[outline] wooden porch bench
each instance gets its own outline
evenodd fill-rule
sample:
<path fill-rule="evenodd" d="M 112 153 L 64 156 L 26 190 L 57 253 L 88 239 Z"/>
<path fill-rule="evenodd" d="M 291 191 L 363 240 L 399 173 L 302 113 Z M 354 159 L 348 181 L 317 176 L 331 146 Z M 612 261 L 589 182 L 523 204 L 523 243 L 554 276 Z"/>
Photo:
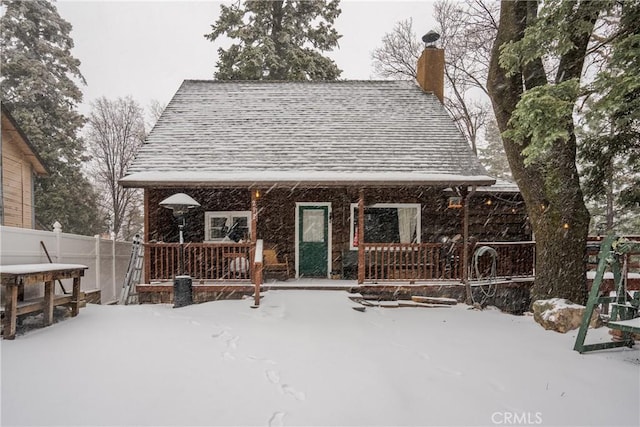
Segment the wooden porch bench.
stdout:
<path fill-rule="evenodd" d="M 275 275 L 283 280 L 287 280 L 290 276 L 288 258 L 285 254 L 284 262 L 279 261 L 277 253 L 275 249 L 263 249 L 263 271 L 265 278 L 268 276 Z"/>
<path fill-rule="evenodd" d="M 17 316 L 42 310 L 44 314 L 44 326 L 52 325 L 54 307 L 60 305 L 69 305 L 72 311 L 71 316 L 77 316 L 81 305 L 81 278 L 88 267 L 83 265 L 75 264 L 32 264 L 0 266 L 0 280 L 3 287 L 4 308 L 3 327 L 3 339 L 15 339 Z M 30 286 L 44 284 L 44 297 L 18 302 L 18 287 L 23 286 Z M 73 290 L 71 295 L 55 295 L 55 280 L 73 279 Z"/>

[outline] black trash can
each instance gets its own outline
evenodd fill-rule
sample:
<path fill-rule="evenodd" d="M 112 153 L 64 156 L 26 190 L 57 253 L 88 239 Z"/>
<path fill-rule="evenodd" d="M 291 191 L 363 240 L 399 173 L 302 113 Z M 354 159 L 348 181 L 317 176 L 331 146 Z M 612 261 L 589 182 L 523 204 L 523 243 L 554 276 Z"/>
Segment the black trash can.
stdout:
<path fill-rule="evenodd" d="M 193 304 L 192 293 L 192 278 L 189 276 L 176 276 L 174 280 L 174 308 L 177 308 Z"/>

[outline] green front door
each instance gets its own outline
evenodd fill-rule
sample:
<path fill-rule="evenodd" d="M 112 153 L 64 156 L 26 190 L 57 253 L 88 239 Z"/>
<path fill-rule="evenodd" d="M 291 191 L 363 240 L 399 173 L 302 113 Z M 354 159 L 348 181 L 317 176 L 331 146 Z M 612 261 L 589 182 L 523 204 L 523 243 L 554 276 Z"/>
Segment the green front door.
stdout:
<path fill-rule="evenodd" d="M 299 252 L 298 253 L 298 275 L 301 277 L 328 277 L 329 223 L 329 210 L 328 206 L 302 205 L 298 205 L 298 236 L 297 236 Z"/>

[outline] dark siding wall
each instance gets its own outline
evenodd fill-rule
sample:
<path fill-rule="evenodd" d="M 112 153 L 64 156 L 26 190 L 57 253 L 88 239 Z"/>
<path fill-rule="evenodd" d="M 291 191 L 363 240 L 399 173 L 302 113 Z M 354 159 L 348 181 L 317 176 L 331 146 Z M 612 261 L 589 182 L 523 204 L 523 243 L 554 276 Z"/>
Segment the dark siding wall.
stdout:
<path fill-rule="evenodd" d="M 477 237 L 479 241 L 532 241 L 532 234 L 525 205 L 520 194 L 490 194 L 478 193 L 472 198 L 470 206 L 470 235 Z"/>
<path fill-rule="evenodd" d="M 333 269 L 341 270 L 341 253 L 349 248 L 350 204 L 358 202 L 358 188 L 331 188 L 293 189 L 275 188 L 262 190 L 258 203 L 258 227 L 257 238 L 265 240 L 265 245 L 276 246 L 282 255 L 287 254 L 292 268 L 295 257 L 295 212 L 296 202 L 330 202 L 332 207 L 332 235 Z M 250 210 L 251 192 L 247 189 L 172 189 L 149 189 L 149 240 L 175 242 L 178 238 L 177 225 L 170 210 L 159 206 L 159 202 L 174 193 L 183 192 L 197 200 L 202 206 L 191 211 L 186 219 L 185 241 L 202 242 L 204 237 L 204 212 L 209 211 L 219 211 Z M 422 242 L 436 242 L 444 236 L 452 237 L 463 232 L 463 209 L 448 209 L 448 194 L 440 188 L 418 187 L 414 188 L 381 188 L 365 190 L 365 201 L 366 205 L 378 203 L 420 203 L 422 207 Z M 470 212 L 470 236 L 480 241 L 515 241 L 531 239 L 525 208 L 520 196 L 493 196 L 478 193 L 471 199 Z M 491 204 L 486 203 L 491 198 Z"/>
<path fill-rule="evenodd" d="M 202 242 L 204 238 L 204 212 L 209 211 L 225 211 L 250 210 L 250 203 L 251 193 L 246 189 L 188 189 L 173 188 L 169 189 L 149 189 L 148 213 L 149 219 L 149 231 L 148 240 L 162 242 L 178 242 L 178 229 L 176 220 L 173 218 L 171 210 L 162 207 L 158 204 L 164 199 L 176 193 L 186 193 L 200 203 L 201 207 L 192 209 L 186 217 L 186 224 L 184 234 L 185 242 Z"/>

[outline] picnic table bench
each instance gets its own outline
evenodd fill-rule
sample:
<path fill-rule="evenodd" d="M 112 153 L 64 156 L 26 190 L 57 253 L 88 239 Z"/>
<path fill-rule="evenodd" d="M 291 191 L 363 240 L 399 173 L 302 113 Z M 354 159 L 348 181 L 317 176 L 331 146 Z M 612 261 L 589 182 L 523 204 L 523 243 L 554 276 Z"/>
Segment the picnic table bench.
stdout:
<path fill-rule="evenodd" d="M 44 312 L 44 327 L 53 324 L 53 312 L 55 306 L 66 305 L 71 307 L 71 315 L 76 317 L 79 312 L 81 291 L 81 278 L 88 267 L 84 265 L 76 264 L 46 263 L 48 264 L 34 264 L 6 265 L 0 266 L 0 279 L 3 290 L 4 304 L 3 339 L 14 339 L 16 332 L 16 321 L 18 315 L 40 311 Z M 44 297 L 22 301 L 18 301 L 18 290 L 20 286 L 30 286 L 44 284 Z M 55 280 L 73 279 L 73 289 L 71 295 L 55 295 Z"/>

